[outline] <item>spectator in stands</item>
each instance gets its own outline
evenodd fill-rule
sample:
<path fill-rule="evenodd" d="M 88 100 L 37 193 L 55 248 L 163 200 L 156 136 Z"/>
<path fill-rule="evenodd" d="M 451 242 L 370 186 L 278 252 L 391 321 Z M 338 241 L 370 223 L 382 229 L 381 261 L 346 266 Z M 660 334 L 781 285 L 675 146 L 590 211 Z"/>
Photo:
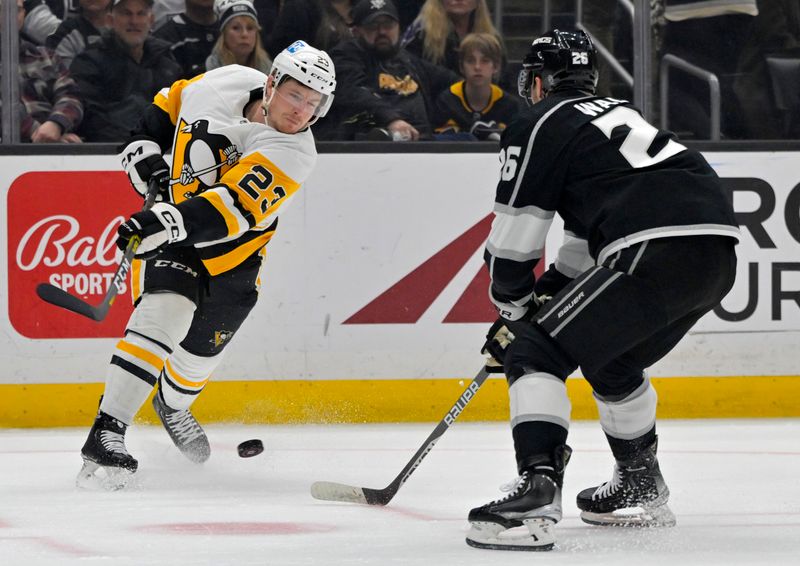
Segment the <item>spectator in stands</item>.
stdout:
<path fill-rule="evenodd" d="M 473 33 L 466 36 L 461 42 L 459 51 L 461 76 L 465 79 L 451 85 L 449 89 L 441 93 L 437 99 L 436 130 L 437 134 L 465 134 L 470 139 L 499 141 L 500 133 L 520 110 L 519 97 L 510 95 L 494 84 L 501 70 L 501 45 L 495 35 L 487 33 Z"/>
<path fill-rule="evenodd" d="M 44 45 L 48 36 L 55 32 L 60 23 L 70 14 L 69 5 L 69 0 L 24 0 L 26 15 L 23 25 L 20 29 L 20 33 L 28 40 L 38 45 Z"/>
<path fill-rule="evenodd" d="M 740 103 L 746 135 L 750 138 L 761 139 L 773 139 L 783 137 L 787 132 L 775 111 L 775 102 L 772 94 L 771 79 L 766 60 L 767 56 L 800 58 L 800 3 L 796 0 L 771 0 L 767 2 L 758 2 L 759 13 L 740 53 L 733 89 Z"/>
<path fill-rule="evenodd" d="M 353 139 L 383 130 L 389 138 L 401 140 L 414 140 L 432 137 L 431 119 L 435 111 L 435 100 L 439 93 L 458 80 L 458 75 L 414 56 L 399 46 L 399 18 L 397 10 L 391 0 L 360 0 L 352 9 L 355 38 L 341 43 L 330 52 L 337 71 L 337 100 L 333 107 L 333 117 L 325 123 L 322 135 L 329 138 L 334 130 L 336 139 Z"/>
<path fill-rule="evenodd" d="M 206 69 L 209 70 L 231 64 L 237 64 L 253 68 L 268 74 L 273 63 L 262 45 L 257 19 L 257 14 L 251 0 L 215 0 L 214 10 L 218 17 L 220 24 L 221 33 L 210 55 L 206 60 Z"/>
<path fill-rule="evenodd" d="M 72 143 L 82 141 L 72 132 L 80 123 L 83 116 L 83 107 L 79 99 L 77 86 L 60 60 L 44 47 L 36 45 L 20 37 L 19 54 L 20 98 L 25 111 L 21 113 L 21 125 L 20 138 L 22 142 L 53 143 L 61 142 Z M 24 25 L 25 12 L 22 0 L 16 0 L 17 8 L 17 25 L 19 29 Z"/>
<path fill-rule="evenodd" d="M 486 0 L 426 0 L 418 16 L 405 32 L 401 40 L 401 45 L 411 53 L 437 65 L 441 65 L 456 73 L 460 72 L 458 49 L 461 41 L 467 34 L 475 32 L 494 34 L 500 41 L 500 34 L 493 25 Z"/>
<path fill-rule="evenodd" d="M 75 17 L 71 17 L 62 21 L 53 34 L 47 37 L 45 45 L 60 57 L 65 66 L 69 67 L 75 56 L 83 51 L 88 45 L 92 45 L 101 41 L 101 31 L 108 29 L 110 25 L 110 14 L 111 0 L 79 0 L 79 9 Z"/>
<path fill-rule="evenodd" d="M 322 50 L 328 51 L 340 42 L 352 37 L 350 30 L 351 23 L 350 12 L 353 2 L 349 0 L 284 0 L 270 38 L 267 44 L 269 52 L 278 53 L 296 40 L 301 39 L 313 45 Z"/>
<path fill-rule="evenodd" d="M 219 34 L 218 19 L 214 9 L 214 0 L 185 0 L 185 11 L 172 17 L 154 33 L 155 37 L 162 39 L 171 45 L 171 52 L 183 69 L 182 78 L 190 78 L 204 72 L 206 59 L 211 53 Z"/>
<path fill-rule="evenodd" d="M 182 71 L 180 66 L 171 54 L 169 44 L 149 35 L 153 24 L 152 0 L 113 0 L 111 15 L 111 33 L 96 45 L 88 47 L 73 60 L 70 70 L 79 87 L 86 111 L 85 117 L 79 132 L 86 142 L 116 142 L 125 139 L 138 120 L 143 110 L 152 103 L 153 98 L 160 89 L 171 84 L 180 77 Z"/>

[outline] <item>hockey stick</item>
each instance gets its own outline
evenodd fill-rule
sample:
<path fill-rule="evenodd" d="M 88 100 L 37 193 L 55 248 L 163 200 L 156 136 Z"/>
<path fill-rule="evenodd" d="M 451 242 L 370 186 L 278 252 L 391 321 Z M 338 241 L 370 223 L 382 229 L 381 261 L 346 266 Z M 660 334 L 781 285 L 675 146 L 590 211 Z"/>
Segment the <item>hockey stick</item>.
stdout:
<path fill-rule="evenodd" d="M 446 431 L 455 421 L 478 391 L 489 375 L 484 366 L 478 373 L 447 413 L 397 476 L 388 486 L 382 489 L 375 489 L 353 486 L 332 482 L 314 482 L 311 487 L 311 494 L 315 499 L 331 501 L 337 501 L 359 503 L 371 505 L 384 505 L 388 504 Z"/>
<path fill-rule="evenodd" d="M 131 262 L 141 241 L 140 237 L 133 237 L 129 242 L 106 294 L 102 302 L 96 307 L 54 285 L 47 283 L 42 283 L 37 286 L 36 293 L 43 300 L 51 304 L 68 310 L 99 322 L 105 318 L 116 297 L 120 293 L 131 267 Z M 148 183 L 148 189 L 146 195 L 143 211 L 150 209 L 154 203 L 159 190 L 159 183 L 152 179 Z"/>

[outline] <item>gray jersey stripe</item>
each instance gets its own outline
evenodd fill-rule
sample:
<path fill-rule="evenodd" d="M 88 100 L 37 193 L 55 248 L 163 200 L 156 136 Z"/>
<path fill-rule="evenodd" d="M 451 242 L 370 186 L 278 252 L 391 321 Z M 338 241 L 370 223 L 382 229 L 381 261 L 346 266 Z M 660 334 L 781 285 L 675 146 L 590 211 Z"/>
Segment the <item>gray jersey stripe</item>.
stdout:
<path fill-rule="evenodd" d="M 549 211 L 536 206 L 527 206 L 519 208 L 515 208 L 511 206 L 498 203 L 495 203 L 494 210 L 495 213 L 504 214 L 512 216 L 529 215 L 545 220 L 553 219 L 555 215 L 555 211 Z"/>
<path fill-rule="evenodd" d="M 732 237 L 738 240 L 742 237 L 739 228 L 734 226 L 717 224 L 698 224 L 692 225 L 664 226 L 641 231 L 618 239 L 605 246 L 598 255 L 597 264 L 603 264 L 608 257 L 620 250 L 631 246 L 642 241 L 666 237 L 705 235 L 718 235 Z"/>
<path fill-rule="evenodd" d="M 519 424 L 526 422 L 547 422 L 558 425 L 569 431 L 569 421 L 557 417 L 553 415 L 545 414 L 521 414 L 523 415 L 518 415 L 512 418 L 510 422 L 512 429 Z"/>
<path fill-rule="evenodd" d="M 524 253 L 512 250 L 495 248 L 491 243 L 487 243 L 486 249 L 491 255 L 493 260 L 496 258 L 509 260 L 519 262 L 529 261 L 543 257 L 544 253 L 544 248 L 541 248 L 528 253 Z"/>

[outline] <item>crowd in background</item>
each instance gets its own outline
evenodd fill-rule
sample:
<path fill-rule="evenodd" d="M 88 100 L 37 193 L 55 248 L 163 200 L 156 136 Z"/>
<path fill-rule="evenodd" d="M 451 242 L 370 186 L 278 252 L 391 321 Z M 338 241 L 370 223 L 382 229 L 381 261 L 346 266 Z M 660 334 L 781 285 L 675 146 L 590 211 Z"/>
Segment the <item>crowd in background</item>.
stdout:
<path fill-rule="evenodd" d="M 5 0 L 18 3 L 21 138 L 23 142 L 118 142 L 125 138 L 156 93 L 178 79 L 189 79 L 208 70 L 235 63 L 269 72 L 272 58 L 298 38 L 330 53 L 338 74 L 337 96 L 330 114 L 313 128 L 319 140 L 494 140 L 524 105 L 515 90 L 519 60 L 511 61 L 502 36 L 495 26 L 486 0 Z M 652 0 L 655 66 L 663 53 L 673 53 L 718 74 L 723 87 L 723 137 L 776 139 L 796 137 L 800 128 L 800 0 L 776 0 L 727 3 L 678 0 Z M 670 76 L 670 127 L 685 137 L 703 138 L 709 119 L 704 83 L 679 73 Z M 617 0 L 585 1 L 584 22 L 596 38 L 630 67 L 630 34 Z M 607 69 L 602 70 L 599 93 L 627 96 Z M 529 0 L 532 12 L 541 9 L 542 0 Z M 531 39 L 540 30 L 530 29 Z"/>

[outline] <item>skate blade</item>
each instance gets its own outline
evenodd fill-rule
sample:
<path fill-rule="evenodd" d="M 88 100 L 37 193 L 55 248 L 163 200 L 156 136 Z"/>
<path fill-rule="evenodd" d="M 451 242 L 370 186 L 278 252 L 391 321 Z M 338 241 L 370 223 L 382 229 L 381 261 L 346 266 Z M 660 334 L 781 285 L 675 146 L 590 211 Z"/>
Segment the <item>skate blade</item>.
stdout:
<path fill-rule="evenodd" d="M 76 478 L 76 485 L 78 488 L 95 491 L 116 491 L 132 487 L 135 482 L 133 481 L 134 473 L 128 470 L 116 467 L 102 466 L 90 460 L 84 460 L 84 463 Z"/>
<path fill-rule="evenodd" d="M 632 527 L 645 528 L 671 527 L 676 525 L 676 519 L 674 514 L 668 506 L 665 504 L 657 507 L 635 507 L 617 510 L 610 513 L 593 513 L 586 511 L 581 511 L 581 518 L 585 523 L 602 526 Z"/>
<path fill-rule="evenodd" d="M 210 457 L 210 448 L 208 444 L 197 447 L 182 447 L 176 444 L 181 453 L 190 461 L 195 464 L 204 464 Z"/>
<path fill-rule="evenodd" d="M 471 529 L 466 538 L 466 542 L 469 546 L 482 549 L 516 551 L 549 551 L 553 549 L 555 544 L 555 537 L 553 531 L 554 521 L 544 518 L 522 519 L 523 524 L 527 529 L 528 533 L 524 534 L 520 531 L 515 529 L 507 529 L 498 523 L 488 522 L 471 522 Z"/>

